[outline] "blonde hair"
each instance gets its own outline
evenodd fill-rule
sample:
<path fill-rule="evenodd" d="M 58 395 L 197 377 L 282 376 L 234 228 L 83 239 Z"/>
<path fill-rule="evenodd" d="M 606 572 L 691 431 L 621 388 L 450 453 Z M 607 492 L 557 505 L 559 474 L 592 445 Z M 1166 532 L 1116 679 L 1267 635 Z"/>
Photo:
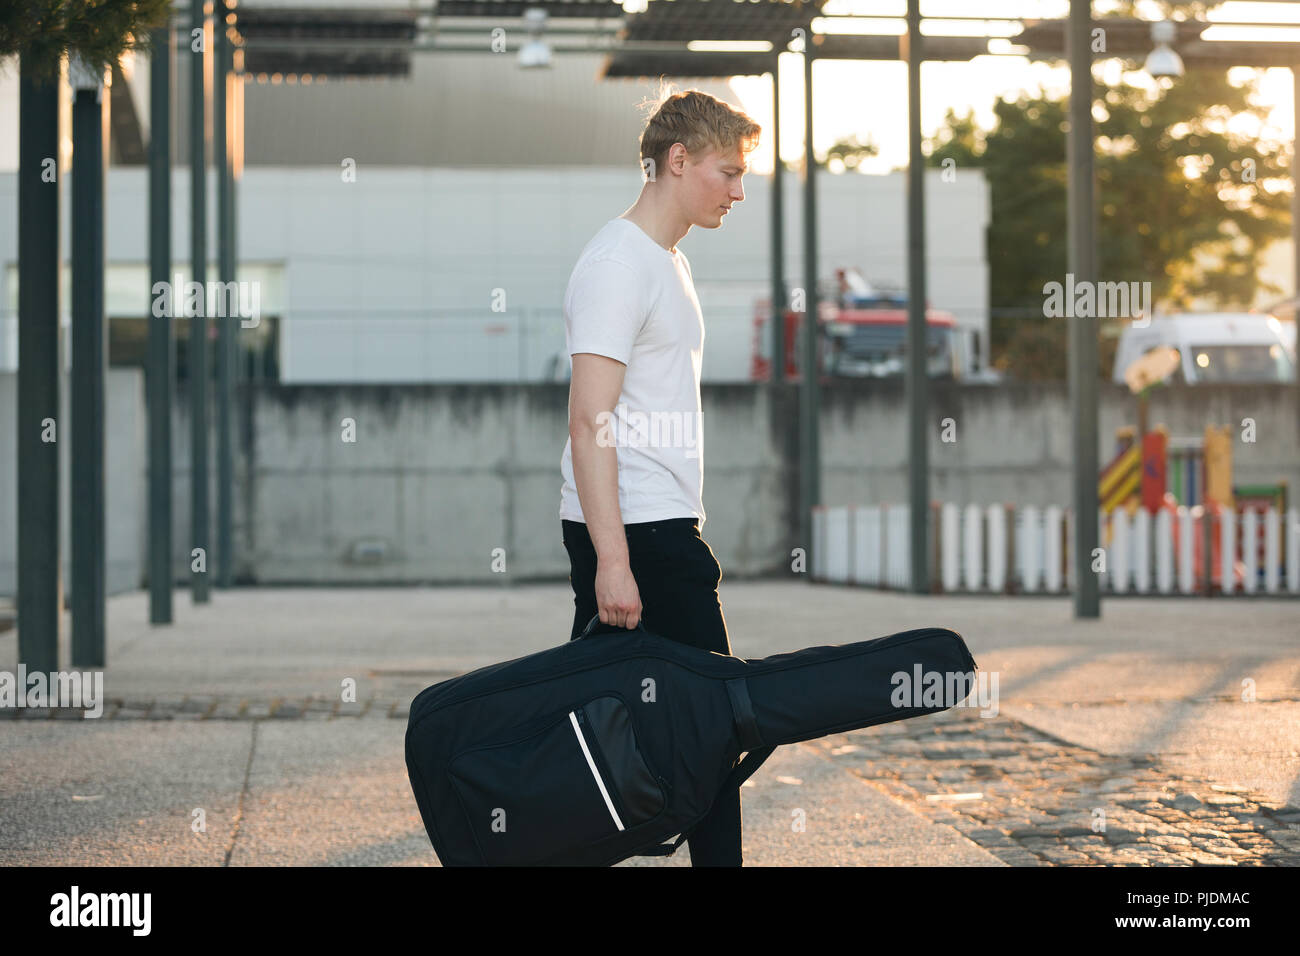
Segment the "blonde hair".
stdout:
<path fill-rule="evenodd" d="M 655 110 L 646 123 L 640 138 L 640 153 L 643 171 L 647 160 L 653 161 L 655 170 L 662 166 L 672 145 L 680 142 L 693 157 L 705 153 L 710 146 L 725 154 L 739 147 L 746 153 L 757 147 L 762 128 L 749 116 L 707 93 L 694 89 L 673 93 L 671 83 L 665 83 L 656 101 L 648 101 Z"/>

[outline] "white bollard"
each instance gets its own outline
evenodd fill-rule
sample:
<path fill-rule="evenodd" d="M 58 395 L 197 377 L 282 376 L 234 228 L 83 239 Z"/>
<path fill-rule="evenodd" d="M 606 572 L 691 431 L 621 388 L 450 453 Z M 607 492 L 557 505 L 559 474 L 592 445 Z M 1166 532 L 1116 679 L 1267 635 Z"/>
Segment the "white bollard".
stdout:
<path fill-rule="evenodd" d="M 1245 594 L 1254 594 L 1258 589 L 1258 512 L 1252 508 L 1248 508 L 1243 511 L 1242 520 L 1242 542 L 1243 588 Z"/>
<path fill-rule="evenodd" d="M 1051 593 L 1058 593 L 1062 586 L 1062 550 L 1063 512 L 1060 507 L 1053 505 L 1047 507 L 1044 512 L 1042 547 L 1044 582 L 1045 589 Z"/>
<path fill-rule="evenodd" d="M 1130 569 L 1129 565 L 1131 544 L 1130 537 L 1130 526 L 1128 514 L 1122 507 L 1116 507 L 1110 517 L 1111 540 L 1110 545 L 1108 571 L 1111 590 L 1115 593 L 1122 594 L 1128 591 Z"/>
<path fill-rule="evenodd" d="M 1155 527 L 1156 587 L 1158 592 L 1166 594 L 1172 592 L 1174 572 L 1173 551 L 1172 517 L 1168 511 L 1162 508 L 1156 515 Z"/>
<path fill-rule="evenodd" d="M 1279 589 L 1279 567 L 1281 554 L 1280 541 L 1279 514 L 1271 505 L 1264 514 L 1264 537 L 1265 553 L 1264 584 L 1266 593 L 1277 593 Z"/>
<path fill-rule="evenodd" d="M 895 528 L 897 524 L 897 513 L 901 507 L 896 505 L 889 505 L 884 512 L 883 525 L 884 553 L 882 571 L 882 585 L 889 588 L 895 587 L 895 567 L 897 563 L 897 546 Z"/>
<path fill-rule="evenodd" d="M 889 570 L 888 582 L 891 587 L 901 589 L 908 588 L 911 582 L 910 565 L 910 530 L 909 525 L 910 505 L 899 505 L 889 508 L 889 540 L 888 544 Z"/>
<path fill-rule="evenodd" d="M 814 581 L 823 580 L 825 574 L 823 557 L 826 538 L 826 507 L 818 506 L 813 509 L 812 521 L 813 539 L 811 546 L 812 551 L 809 563 L 812 577 Z"/>
<path fill-rule="evenodd" d="M 826 580 L 836 582 L 844 582 L 848 580 L 849 518 L 849 510 L 845 505 L 826 508 L 825 565 Z"/>
<path fill-rule="evenodd" d="M 1041 583 L 1041 562 L 1040 558 L 1041 536 L 1041 526 L 1039 510 L 1036 506 L 1030 505 L 1021 510 L 1019 523 L 1018 560 L 1020 567 L 1020 582 L 1022 591 L 1026 593 L 1037 592 Z"/>
<path fill-rule="evenodd" d="M 1231 595 L 1236 592 L 1235 575 L 1235 566 L 1237 545 L 1236 538 L 1236 514 L 1234 509 L 1225 507 L 1220 514 L 1220 572 L 1222 594 Z"/>
<path fill-rule="evenodd" d="M 880 505 L 880 556 L 876 561 L 876 576 L 875 585 L 879 588 L 885 587 L 885 568 L 889 568 L 889 514 L 894 508 L 890 505 Z"/>
<path fill-rule="evenodd" d="M 987 578 L 988 588 L 991 592 L 1000 593 L 1006 590 L 1006 566 L 1007 544 L 1006 511 L 1002 505 L 995 504 L 989 506 L 986 510 L 988 533 L 988 574 Z"/>
<path fill-rule="evenodd" d="M 1113 556 L 1113 539 L 1109 546 L 1105 545 L 1107 524 L 1107 516 L 1099 506 L 1096 517 L 1096 535 L 1095 539 L 1101 552 L 1101 562 L 1096 561 L 1096 557 L 1089 560 L 1087 568 L 1088 573 L 1094 574 L 1097 580 L 1098 592 L 1102 593 L 1109 587 L 1110 575 L 1112 571 L 1111 563 Z M 1097 572 L 1091 569 L 1100 564 Z"/>
<path fill-rule="evenodd" d="M 941 506 L 940 518 L 941 578 L 943 590 L 949 593 L 956 591 L 959 587 L 960 557 L 959 549 L 960 540 L 959 508 L 955 503 L 949 502 Z"/>
<path fill-rule="evenodd" d="M 864 585 L 869 584 L 869 568 L 871 551 L 870 544 L 871 538 L 870 517 L 875 508 L 870 506 L 862 506 L 853 508 L 853 531 L 852 535 L 853 551 L 850 564 L 850 580 L 854 583 Z"/>
<path fill-rule="evenodd" d="M 1144 508 L 1139 508 L 1133 523 L 1133 566 L 1135 591 L 1140 594 L 1150 593 L 1151 587 L 1151 514 Z"/>
<path fill-rule="evenodd" d="M 892 505 L 888 511 L 886 526 L 886 556 L 887 560 L 885 576 L 885 583 L 887 587 L 894 588 L 898 587 L 898 568 L 900 564 L 900 547 L 902 543 L 897 532 L 902 507 L 897 505 Z"/>
<path fill-rule="evenodd" d="M 972 504 L 966 506 L 964 514 L 963 545 L 964 583 L 966 591 L 977 592 L 983 588 L 983 534 L 981 508 Z"/>
<path fill-rule="evenodd" d="M 1195 585 L 1194 562 L 1194 520 L 1193 509 L 1180 505 L 1177 509 L 1177 519 L 1179 526 L 1178 559 L 1177 570 L 1178 586 L 1181 593 L 1186 594 L 1194 593 Z"/>
<path fill-rule="evenodd" d="M 869 520 L 870 528 L 870 533 L 868 537 L 868 546 L 872 549 L 869 555 L 868 563 L 870 583 L 875 586 L 879 586 L 884 582 L 883 574 L 885 547 L 884 525 L 885 507 L 877 507 L 872 510 Z"/>
<path fill-rule="evenodd" d="M 1286 519 L 1286 531 L 1287 549 L 1286 554 L 1287 582 L 1288 590 L 1294 594 L 1300 593 L 1300 511 L 1293 507 L 1287 510 Z"/>
<path fill-rule="evenodd" d="M 858 584 L 858 533 L 862 526 L 862 521 L 857 519 L 867 507 L 860 505 L 849 505 L 849 584 Z"/>

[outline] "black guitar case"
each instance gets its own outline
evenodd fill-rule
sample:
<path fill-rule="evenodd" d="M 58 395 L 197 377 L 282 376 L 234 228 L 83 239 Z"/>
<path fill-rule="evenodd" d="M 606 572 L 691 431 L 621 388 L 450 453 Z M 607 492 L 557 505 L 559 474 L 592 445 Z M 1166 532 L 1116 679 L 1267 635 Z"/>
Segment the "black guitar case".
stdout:
<path fill-rule="evenodd" d="M 638 629 L 598 633 L 596 617 L 578 640 L 470 672 L 426 688 L 412 701 L 404 745 L 409 779 L 432 845 L 442 865 L 612 865 L 634 855 L 667 855 L 676 850 L 726 787 L 739 787 L 779 745 L 940 711 L 962 702 L 974 685 L 976 665 L 960 634 L 942 627 L 922 628 L 851 644 L 816 646 L 752 661 L 705 651 Z M 948 691 L 921 695 L 921 678 Z"/>

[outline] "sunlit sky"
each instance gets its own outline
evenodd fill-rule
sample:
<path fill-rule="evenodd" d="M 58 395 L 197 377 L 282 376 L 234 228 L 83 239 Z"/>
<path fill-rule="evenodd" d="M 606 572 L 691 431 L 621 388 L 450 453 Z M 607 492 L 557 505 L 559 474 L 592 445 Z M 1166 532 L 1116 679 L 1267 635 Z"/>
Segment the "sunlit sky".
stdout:
<path fill-rule="evenodd" d="M 863 172 L 880 173 L 907 164 L 906 64 L 900 62 L 826 61 L 814 64 L 814 147 L 820 154 L 838 141 L 855 136 L 861 141 L 873 140 L 881 154 L 862 163 Z M 933 62 L 922 66 L 921 125 L 926 136 L 938 129 L 949 106 L 960 115 L 973 108 L 980 126 L 992 125 L 995 100 L 1042 88 L 1054 96 L 1069 93 L 1068 67 L 1009 55 L 988 55 L 965 62 Z M 1233 0 L 1209 12 L 1208 21 L 1291 23 L 1296 27 L 1217 27 L 1206 31 L 1203 39 L 1295 41 L 1300 60 L 1300 3 Z M 1230 71 L 1231 81 L 1260 76 L 1259 102 L 1270 109 L 1267 128 L 1260 131 L 1247 115 L 1234 124 L 1242 133 L 1290 140 L 1294 135 L 1293 79 L 1290 68 L 1259 70 L 1246 67 Z M 827 20 L 814 26 L 820 32 L 905 33 L 906 0 L 832 0 L 826 7 Z M 927 17 L 1014 16 L 1049 19 L 1068 15 L 1067 0 L 923 0 L 922 13 Z M 792 52 L 781 56 L 781 155 L 786 162 L 800 162 L 803 151 L 803 59 Z M 769 77 L 736 77 L 729 81 L 737 104 L 769 131 L 772 123 L 772 84 Z M 941 35 L 1014 33 L 1015 23 L 947 20 L 923 25 L 924 32 Z M 1154 87 L 1154 81 L 1141 70 L 1125 72 L 1118 60 L 1108 60 L 1094 67 L 1103 83 L 1127 82 Z M 752 174 L 767 174 L 772 170 L 770 139 L 751 158 Z M 830 15 L 873 14 L 897 19 L 858 21 L 833 19 Z M 1153 4 L 1139 3 L 1137 13 L 1144 18 L 1159 19 L 1161 10 Z M 1094 17 L 1116 7 L 1111 0 L 1093 0 Z M 1195 83 L 1195 70 L 1175 82 Z"/>

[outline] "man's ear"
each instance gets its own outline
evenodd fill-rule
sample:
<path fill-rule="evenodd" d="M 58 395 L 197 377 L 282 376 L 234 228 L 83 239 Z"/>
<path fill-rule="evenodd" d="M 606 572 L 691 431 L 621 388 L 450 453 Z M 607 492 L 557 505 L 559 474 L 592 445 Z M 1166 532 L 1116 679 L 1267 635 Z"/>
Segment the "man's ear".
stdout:
<path fill-rule="evenodd" d="M 686 164 L 687 160 L 686 151 L 684 145 L 676 143 L 671 146 L 667 156 L 667 161 L 668 169 L 674 173 L 681 174 Z"/>

